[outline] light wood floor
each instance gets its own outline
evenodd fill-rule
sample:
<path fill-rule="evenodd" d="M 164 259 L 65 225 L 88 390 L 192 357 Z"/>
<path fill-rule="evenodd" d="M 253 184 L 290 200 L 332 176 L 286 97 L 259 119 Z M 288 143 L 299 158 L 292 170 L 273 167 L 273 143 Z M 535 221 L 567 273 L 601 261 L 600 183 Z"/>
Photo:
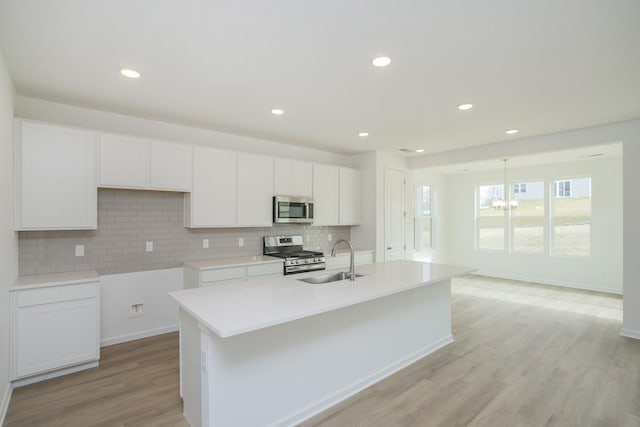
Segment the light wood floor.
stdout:
<path fill-rule="evenodd" d="M 453 282 L 453 321 L 455 342 L 306 422 L 305 426 L 578 426 L 640 426 L 640 341 L 620 337 L 621 297 L 612 295 L 473 276 L 469 276 Z M 169 334 L 144 340 L 103 348 L 101 364 L 98 368 L 14 390 L 5 426 L 185 426 L 179 395 L 177 334 Z"/>
<path fill-rule="evenodd" d="M 100 367 L 14 389 L 5 422 L 6 427 L 21 426 L 72 427 L 105 426 L 189 426 L 182 414 L 182 403 L 179 393 L 179 367 L 178 334 L 172 333 L 102 348 Z"/>

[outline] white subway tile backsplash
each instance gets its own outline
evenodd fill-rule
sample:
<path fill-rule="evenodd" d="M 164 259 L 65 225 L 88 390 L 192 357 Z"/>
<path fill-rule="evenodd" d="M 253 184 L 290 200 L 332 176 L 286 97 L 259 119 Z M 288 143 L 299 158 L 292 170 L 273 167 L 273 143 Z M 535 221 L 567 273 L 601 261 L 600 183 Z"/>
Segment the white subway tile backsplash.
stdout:
<path fill-rule="evenodd" d="M 275 225 L 271 227 L 247 228 L 189 229 L 183 227 L 183 194 L 170 192 L 100 189 L 98 193 L 98 229 L 83 231 L 47 231 L 19 232 L 19 273 L 23 275 L 70 271 L 97 270 L 99 274 L 111 274 L 155 269 L 179 267 L 183 261 L 210 258 L 220 258 L 262 254 L 262 236 L 301 234 L 305 236 L 305 248 L 329 252 L 335 240 L 342 238 L 350 239 L 350 227 L 333 227 L 293 225 Z M 85 245 L 85 257 L 76 257 L 74 249 L 77 244 Z M 154 241 L 154 252 L 145 252 L 146 241 Z M 209 239 L 209 248 L 202 248 L 202 239 Z M 244 240 L 244 246 L 238 247 L 238 240 L 241 236 Z M 331 234 L 331 242 L 326 238 Z"/>

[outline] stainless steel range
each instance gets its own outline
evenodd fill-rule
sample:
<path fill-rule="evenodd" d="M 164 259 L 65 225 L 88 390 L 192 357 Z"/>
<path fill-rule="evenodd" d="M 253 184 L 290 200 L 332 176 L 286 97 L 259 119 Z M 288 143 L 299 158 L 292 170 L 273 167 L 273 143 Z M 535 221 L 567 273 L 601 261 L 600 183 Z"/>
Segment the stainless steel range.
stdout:
<path fill-rule="evenodd" d="M 303 236 L 274 236 L 264 237 L 264 243 L 263 254 L 271 256 L 283 258 L 285 260 L 284 265 L 284 274 L 286 275 L 326 269 L 325 257 L 322 252 L 303 250 Z"/>

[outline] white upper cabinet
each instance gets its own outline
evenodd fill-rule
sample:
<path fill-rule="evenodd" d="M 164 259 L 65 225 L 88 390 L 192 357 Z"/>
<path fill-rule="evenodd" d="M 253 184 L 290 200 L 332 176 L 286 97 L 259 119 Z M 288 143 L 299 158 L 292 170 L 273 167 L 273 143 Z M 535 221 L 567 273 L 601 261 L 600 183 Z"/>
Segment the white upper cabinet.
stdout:
<path fill-rule="evenodd" d="M 21 120 L 17 119 L 15 126 L 16 193 L 15 210 L 15 225 L 17 230 L 56 230 L 91 229 L 97 228 L 96 156 L 97 133 L 90 131 Z"/>
<path fill-rule="evenodd" d="M 100 139 L 100 174 L 99 185 L 109 187 L 136 188 L 145 188 L 148 184 L 149 145 L 147 140 L 128 136 L 115 135 L 109 134 L 101 134 Z"/>
<path fill-rule="evenodd" d="M 338 225 L 339 221 L 339 168 L 333 165 L 313 164 L 313 188 L 314 210 L 315 219 L 314 220 L 314 225 Z"/>
<path fill-rule="evenodd" d="M 193 191 L 185 195 L 185 227 L 197 228 L 261 226 L 272 226 L 273 169 L 273 158 L 269 157 L 201 147 L 195 147 L 193 155 Z"/>
<path fill-rule="evenodd" d="M 192 187 L 191 179 L 192 169 L 192 147 L 189 145 L 160 141 L 150 141 L 150 158 L 149 175 L 150 187 L 154 189 L 160 189 L 182 191 L 190 191 Z"/>
<path fill-rule="evenodd" d="M 103 187 L 110 187 L 175 191 L 191 191 L 191 152 L 192 148 L 190 145 L 144 139 L 128 136 L 102 133 L 100 144 L 100 174 L 99 185 Z"/>
<path fill-rule="evenodd" d="M 360 170 L 329 165 L 313 164 L 313 192 L 315 216 L 314 225 L 355 225 L 360 223 L 361 175 Z"/>
<path fill-rule="evenodd" d="M 273 222 L 272 213 L 272 203 L 274 191 L 274 158 L 263 156 L 244 153 L 239 153 L 238 158 L 238 226 L 272 226 Z"/>
<path fill-rule="evenodd" d="M 275 159 L 275 168 L 274 191 L 275 195 L 301 196 L 312 197 L 313 193 L 313 170 L 312 163 L 294 160 L 284 159 Z"/>
<path fill-rule="evenodd" d="M 205 227 L 230 227 L 236 225 L 237 211 L 237 159 L 238 155 L 236 152 L 219 150 L 195 146 L 193 150 L 193 191 L 185 194 L 185 226 L 194 228 Z"/>
<path fill-rule="evenodd" d="M 361 171 L 354 169 L 339 167 L 339 225 L 353 225 L 360 224 L 361 218 Z"/>

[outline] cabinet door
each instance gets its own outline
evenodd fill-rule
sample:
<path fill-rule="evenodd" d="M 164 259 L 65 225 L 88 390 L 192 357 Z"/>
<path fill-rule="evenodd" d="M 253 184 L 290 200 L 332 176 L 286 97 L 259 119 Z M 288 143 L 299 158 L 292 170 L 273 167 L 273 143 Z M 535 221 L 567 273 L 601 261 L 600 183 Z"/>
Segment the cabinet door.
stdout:
<path fill-rule="evenodd" d="M 315 218 L 314 225 L 339 225 L 339 168 L 336 166 L 317 164 L 313 164 L 313 187 L 314 209 Z"/>
<path fill-rule="evenodd" d="M 242 153 L 238 154 L 238 226 L 272 226 L 272 203 L 274 191 L 273 183 L 274 181 L 274 160 L 270 157 Z"/>
<path fill-rule="evenodd" d="M 312 197 L 313 193 L 312 178 L 312 163 L 286 159 L 275 159 L 275 177 L 274 181 L 275 187 L 273 192 L 277 195 L 302 196 L 308 197 Z"/>
<path fill-rule="evenodd" d="M 215 227 L 234 226 L 236 222 L 236 202 L 237 153 L 229 151 L 218 150 L 202 147 L 193 147 L 193 190 L 185 195 L 185 227 Z"/>
<path fill-rule="evenodd" d="M 339 167 L 339 183 L 340 187 L 339 194 L 339 223 L 342 225 L 354 225 L 360 223 L 361 178 L 361 174 L 359 170 Z"/>
<path fill-rule="evenodd" d="M 96 142 L 97 136 L 95 132 L 24 121 L 16 121 L 16 166 L 18 190 L 16 194 L 16 229 L 20 230 L 93 229 L 97 228 Z"/>
<path fill-rule="evenodd" d="M 184 144 L 179 144 L 167 142 L 151 141 L 150 146 L 150 157 L 149 174 L 150 178 L 149 187 L 156 190 L 164 190 L 191 191 L 191 158 L 192 160 L 191 146 Z"/>
<path fill-rule="evenodd" d="M 21 307 L 18 301 L 20 292 L 12 293 L 12 328 L 13 362 L 12 375 L 14 379 L 99 359 L 99 309 L 97 284 L 83 284 L 57 287 L 56 297 L 49 302 L 44 301 Z M 92 293 L 94 297 L 66 300 L 57 293 L 64 295 L 67 288 L 75 291 L 79 288 L 86 288 L 86 293 Z M 42 299 L 46 300 L 52 288 L 42 288 L 44 295 Z"/>
<path fill-rule="evenodd" d="M 102 134 L 100 137 L 100 174 L 99 185 L 107 187 L 134 188 L 145 188 L 148 184 L 148 175 L 149 141 L 139 138 L 109 134 Z"/>

